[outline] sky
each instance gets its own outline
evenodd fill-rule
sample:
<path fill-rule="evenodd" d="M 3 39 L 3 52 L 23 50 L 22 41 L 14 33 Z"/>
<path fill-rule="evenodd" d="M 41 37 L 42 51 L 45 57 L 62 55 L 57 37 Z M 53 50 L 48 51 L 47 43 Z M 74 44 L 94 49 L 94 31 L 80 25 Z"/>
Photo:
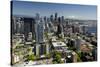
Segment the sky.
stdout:
<path fill-rule="evenodd" d="M 61 4 L 55 3 L 48 3 L 38 2 L 34 2 L 20 1 L 13 1 L 11 8 L 12 6 L 12 14 L 15 15 L 22 15 L 34 17 L 36 13 L 38 13 L 42 16 L 48 16 L 49 18 L 50 15 L 54 15 L 57 11 L 59 17 L 60 16 L 64 16 L 66 18 L 73 18 L 86 19 L 93 20 L 97 20 L 97 6 L 91 5 L 83 5 L 69 4 L 63 4 L 59 3 Z"/>

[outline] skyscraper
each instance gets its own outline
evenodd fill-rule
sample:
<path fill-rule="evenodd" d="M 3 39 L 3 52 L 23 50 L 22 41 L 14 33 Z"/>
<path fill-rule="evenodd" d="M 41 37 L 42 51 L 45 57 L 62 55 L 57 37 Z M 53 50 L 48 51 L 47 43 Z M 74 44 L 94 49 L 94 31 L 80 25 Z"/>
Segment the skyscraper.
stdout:
<path fill-rule="evenodd" d="M 42 43 L 44 42 L 44 26 L 45 24 L 42 18 L 41 19 L 38 13 L 36 15 L 35 22 L 36 20 L 35 27 L 35 33 L 36 43 L 35 47 L 36 45 L 35 49 L 36 47 L 36 53 L 35 51 L 36 55 L 40 55 L 44 53 L 40 51 L 45 51 L 40 49 L 42 48 L 43 49 Z M 43 19 L 46 21 L 46 18 Z"/>
<path fill-rule="evenodd" d="M 35 22 L 36 20 L 35 27 L 35 36 L 36 40 L 35 49 L 35 53 L 37 56 L 41 56 L 45 54 L 48 54 L 49 52 L 49 45 L 44 43 L 47 43 L 43 40 L 45 40 L 44 37 L 44 32 L 47 32 L 48 32 L 49 25 L 48 27 L 48 25 L 50 21 L 50 18 L 46 18 L 46 15 L 44 18 L 40 18 L 39 14 L 36 14 L 36 17 Z M 45 29 L 46 26 L 47 27 L 47 31 Z M 44 27 L 44 26 L 45 26 L 45 27 Z"/>
<path fill-rule="evenodd" d="M 24 18 L 24 31 L 25 39 L 27 42 L 28 35 L 31 31 L 32 34 L 32 39 L 34 35 L 34 28 L 35 20 L 32 18 Z"/>
<path fill-rule="evenodd" d="M 41 21 L 36 22 L 36 28 L 35 26 L 36 33 L 35 31 L 36 35 L 36 41 L 37 43 L 41 43 L 44 42 L 44 27 L 42 19 L 39 20 Z"/>
<path fill-rule="evenodd" d="M 17 30 L 16 25 L 16 17 L 12 16 L 11 21 L 11 33 L 14 34 L 16 33 L 16 28 Z"/>
<path fill-rule="evenodd" d="M 54 18 L 53 20 L 53 15 L 50 16 L 50 21 L 53 22 Z"/>
<path fill-rule="evenodd" d="M 47 20 L 47 17 L 45 15 L 44 17 L 44 21 L 46 24 Z"/>
<path fill-rule="evenodd" d="M 63 27 L 64 21 L 64 16 L 62 16 L 61 19 L 61 25 L 62 33 L 61 34 L 64 39 L 64 31 Z"/>
<path fill-rule="evenodd" d="M 23 24 L 24 22 L 22 17 L 18 17 L 17 20 L 16 24 L 17 32 L 17 33 L 21 33 L 20 34 L 24 32 L 24 30 L 23 26 L 24 28 Z"/>
<path fill-rule="evenodd" d="M 35 20 L 38 21 L 40 19 L 40 15 L 41 14 L 37 13 L 36 14 Z"/>
<path fill-rule="evenodd" d="M 58 15 L 57 11 L 55 14 L 55 21 L 57 21 Z"/>
<path fill-rule="evenodd" d="M 61 26 L 62 25 L 58 24 L 57 29 L 57 35 L 61 34 L 62 31 Z"/>
<path fill-rule="evenodd" d="M 64 16 L 61 17 L 62 23 L 64 23 Z"/>

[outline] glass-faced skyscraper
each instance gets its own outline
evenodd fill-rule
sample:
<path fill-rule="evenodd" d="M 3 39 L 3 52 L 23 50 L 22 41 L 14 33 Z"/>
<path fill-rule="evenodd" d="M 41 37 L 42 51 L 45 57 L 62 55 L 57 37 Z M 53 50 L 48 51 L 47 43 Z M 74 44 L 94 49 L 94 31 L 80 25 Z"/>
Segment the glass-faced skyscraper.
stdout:
<path fill-rule="evenodd" d="M 39 14 L 36 14 L 36 20 L 35 18 L 36 22 L 35 27 L 35 32 L 36 44 L 36 55 L 38 55 L 42 54 L 40 50 L 41 50 L 42 47 L 41 47 L 44 41 L 44 24 L 42 18 L 39 17 Z"/>
<path fill-rule="evenodd" d="M 39 14 L 36 14 L 36 23 L 35 28 L 36 40 L 37 43 L 42 43 L 44 40 L 44 26 L 42 18 L 39 18 Z"/>

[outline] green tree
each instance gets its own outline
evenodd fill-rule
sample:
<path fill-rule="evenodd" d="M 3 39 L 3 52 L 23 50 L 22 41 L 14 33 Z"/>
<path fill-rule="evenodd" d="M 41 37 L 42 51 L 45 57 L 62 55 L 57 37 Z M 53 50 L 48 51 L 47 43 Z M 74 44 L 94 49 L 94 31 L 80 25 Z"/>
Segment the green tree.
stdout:
<path fill-rule="evenodd" d="M 77 52 L 77 61 L 79 62 L 83 61 L 81 59 L 82 54 L 81 56 L 81 52 Z"/>
<path fill-rule="evenodd" d="M 28 55 L 28 58 L 27 58 L 30 62 L 30 60 L 33 61 L 34 61 L 34 54 Z"/>
<path fill-rule="evenodd" d="M 58 52 L 55 51 L 53 55 L 53 62 L 54 64 L 58 63 L 62 63 L 61 58 L 61 54 L 62 53 Z"/>

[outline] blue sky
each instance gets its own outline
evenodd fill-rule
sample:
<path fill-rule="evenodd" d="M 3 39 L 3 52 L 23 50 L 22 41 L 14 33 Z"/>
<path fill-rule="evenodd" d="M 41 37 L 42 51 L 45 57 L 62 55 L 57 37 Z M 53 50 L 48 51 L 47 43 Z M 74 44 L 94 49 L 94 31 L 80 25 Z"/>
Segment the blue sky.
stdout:
<path fill-rule="evenodd" d="M 12 12 L 13 15 L 20 15 L 33 16 L 34 17 L 36 13 L 38 13 L 42 16 L 50 16 L 52 13 L 54 15 L 56 11 L 58 14 L 58 16 L 63 16 L 67 18 L 70 17 L 70 18 L 74 18 L 89 19 L 93 19 L 93 20 L 97 19 L 97 7 L 92 5 L 93 6 L 87 5 L 82 5 L 68 4 L 59 4 L 55 3 L 57 4 L 51 3 L 47 3 L 33 2 L 19 1 L 13 1 Z"/>

